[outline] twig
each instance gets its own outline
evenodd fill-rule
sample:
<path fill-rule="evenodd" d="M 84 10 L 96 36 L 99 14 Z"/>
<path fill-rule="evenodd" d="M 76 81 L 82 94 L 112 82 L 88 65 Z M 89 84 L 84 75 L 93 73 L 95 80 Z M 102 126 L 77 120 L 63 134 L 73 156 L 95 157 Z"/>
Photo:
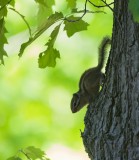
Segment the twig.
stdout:
<path fill-rule="evenodd" d="M 114 4 L 114 2 L 113 2 L 109 4 L 105 1 L 107 0 L 100 0 L 106 5 L 100 6 L 96 5 L 92 2 L 89 0 L 87 1 L 90 3 L 95 7 L 99 8 L 103 7 L 107 7 L 114 13 L 114 11 L 112 7 L 110 5 Z M 116 19 L 119 25 L 121 32 L 122 30 L 122 28 L 120 23 L 118 17 L 114 14 L 114 16 Z"/>
<path fill-rule="evenodd" d="M 86 13 L 105 13 L 106 15 L 106 12 L 102 11 L 94 11 L 86 10 Z M 75 12 L 73 13 L 80 13 L 84 12 L 84 10 L 80 10 Z"/>
<path fill-rule="evenodd" d="M 107 2 L 103 0 L 101 0 L 105 5 L 106 6 L 113 12 L 114 12 L 113 8 L 111 8 L 109 4 L 105 3 Z"/>
<path fill-rule="evenodd" d="M 31 159 L 22 149 L 20 150 L 19 151 L 24 154 L 27 158 L 27 159 L 31 160 Z"/>
<path fill-rule="evenodd" d="M 112 9 L 109 4 L 106 3 L 106 0 L 100 0 L 113 12 L 114 16 L 116 19 L 119 25 L 119 26 L 122 33 L 122 27 L 120 22 L 118 18 L 114 13 L 113 7 Z"/>
<path fill-rule="evenodd" d="M 28 23 L 25 18 L 25 16 L 24 16 L 16 10 L 13 8 L 8 8 L 10 9 L 18 14 L 23 20 L 27 26 L 28 28 L 30 37 L 32 37 L 31 29 Z"/>
<path fill-rule="evenodd" d="M 111 6 L 110 5 L 114 4 L 114 2 L 109 3 L 109 4 L 101 5 L 96 5 L 92 2 L 89 0 L 87 1 L 95 7 L 100 8 L 108 6 L 107 7 L 109 6 L 107 5 Z"/>
<path fill-rule="evenodd" d="M 87 12 L 87 4 L 88 0 L 85 0 L 85 4 L 84 13 L 83 12 L 82 16 L 75 20 L 70 20 L 65 17 L 64 20 L 68 21 L 69 22 L 76 22 L 80 20 L 84 17 Z"/>
<path fill-rule="evenodd" d="M 65 18 L 63 19 L 69 22 L 76 22 L 81 20 L 86 14 L 87 13 L 105 13 L 106 15 L 106 12 L 102 11 L 91 11 L 87 10 L 87 2 L 89 2 L 89 0 L 86 0 L 85 2 L 85 6 L 84 10 L 78 11 L 74 13 L 82 13 L 83 12 L 82 16 L 78 18 L 75 20 L 71 20 L 67 18 Z"/>

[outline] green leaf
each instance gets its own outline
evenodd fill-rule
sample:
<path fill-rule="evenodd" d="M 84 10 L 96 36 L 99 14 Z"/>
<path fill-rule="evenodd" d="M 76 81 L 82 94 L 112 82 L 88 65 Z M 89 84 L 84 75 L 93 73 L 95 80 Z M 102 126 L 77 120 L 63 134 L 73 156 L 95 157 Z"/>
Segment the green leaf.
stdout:
<path fill-rule="evenodd" d="M 7 159 L 8 160 L 23 160 L 19 157 L 14 156 Z"/>
<path fill-rule="evenodd" d="M 55 0 L 44 0 L 46 4 L 48 7 L 53 7 L 51 6 L 55 5 Z"/>
<path fill-rule="evenodd" d="M 47 0 L 34 0 L 39 3 L 39 8 L 38 6 L 39 10 L 37 15 L 38 19 L 38 25 L 39 23 L 38 27 L 39 26 L 45 22 L 46 22 L 47 19 L 53 12 L 52 6 L 55 4 L 54 0 L 49 1 Z"/>
<path fill-rule="evenodd" d="M 68 4 L 68 7 L 72 9 L 76 7 L 76 0 L 66 0 Z"/>
<path fill-rule="evenodd" d="M 40 53 L 38 63 L 39 63 L 39 67 L 42 68 L 51 67 L 55 67 L 56 63 L 56 58 L 60 58 L 59 50 L 58 52 L 56 49 L 52 48 L 48 48 L 47 50 L 42 53 Z"/>
<path fill-rule="evenodd" d="M 18 55 L 20 58 L 23 54 L 23 53 L 27 46 L 28 46 L 36 39 L 30 38 L 29 40 L 21 45 L 20 51 Z"/>
<path fill-rule="evenodd" d="M 87 30 L 87 27 L 89 24 L 82 20 L 78 20 L 81 18 L 79 17 L 75 17 L 71 16 L 66 19 L 73 21 L 76 21 L 74 22 L 70 22 L 66 20 L 65 20 L 64 24 L 65 24 L 64 30 L 66 30 L 68 37 L 70 37 L 76 33 L 77 32 L 84 31 L 82 30 Z"/>
<path fill-rule="evenodd" d="M 12 0 L 10 3 L 10 5 L 15 6 L 15 0 Z"/>
<path fill-rule="evenodd" d="M 45 6 L 50 7 L 55 4 L 55 1 L 53 0 L 35 0 L 36 2 Z"/>
<path fill-rule="evenodd" d="M 0 35 L 1 39 L 0 44 L 0 59 L 2 64 L 4 64 L 4 58 L 3 60 L 4 56 L 7 56 L 7 54 L 5 50 L 4 49 L 4 44 L 8 43 L 7 42 L 7 38 L 6 40 L 5 33 L 7 32 L 4 25 L 5 25 L 5 22 L 3 17 L 1 20 L 0 18 Z"/>
<path fill-rule="evenodd" d="M 46 23 L 47 18 L 51 15 L 53 11 L 52 12 L 52 8 L 44 6 L 45 5 L 39 5 L 39 8 L 37 16 L 38 22 L 38 26 L 41 26 L 45 21 Z"/>
<path fill-rule="evenodd" d="M 9 0 L 0 0 L 0 6 L 4 6 L 8 4 L 9 4 Z"/>
<path fill-rule="evenodd" d="M 9 4 L 13 6 L 14 6 L 15 2 L 14 0 L 11 1 L 7 0 L 3 1 L 5 0 L 0 0 L 0 19 L 1 19 L 6 16 L 7 16 L 7 5 L 9 5 Z"/>
<path fill-rule="evenodd" d="M 50 48 L 53 47 L 56 39 L 59 32 L 59 31 L 61 24 L 57 26 L 56 26 L 52 32 L 50 36 L 51 37 L 49 41 L 47 41 L 49 42 L 45 44 Z"/>
<path fill-rule="evenodd" d="M 45 6 L 46 6 L 45 0 L 35 0 L 36 2 Z"/>
<path fill-rule="evenodd" d="M 58 50 L 54 49 L 53 47 L 59 31 L 60 27 L 60 25 L 56 26 L 55 28 L 51 34 L 50 38 L 51 36 L 51 38 L 46 44 L 48 47 L 44 52 L 40 53 L 38 61 L 39 65 L 40 68 L 44 68 L 48 66 L 49 67 L 55 67 L 56 63 L 56 58 L 60 58 L 60 54 Z"/>
<path fill-rule="evenodd" d="M 63 18 L 63 14 L 61 13 L 56 12 L 56 13 L 51 15 L 47 20 L 45 24 L 37 30 L 36 34 L 32 37 L 26 42 L 21 45 L 20 51 L 18 55 L 19 55 L 20 58 L 23 54 L 23 53 L 27 46 L 28 46 L 33 42 L 40 36 L 43 34 L 41 33 L 44 33 L 49 27 L 62 18 Z"/>
<path fill-rule="evenodd" d="M 0 19 L 2 19 L 2 18 L 7 16 L 7 7 L 3 7 L 0 11 Z"/>
<path fill-rule="evenodd" d="M 41 159 L 45 156 L 45 152 L 41 150 L 38 148 L 36 148 L 32 146 L 30 146 L 29 148 L 28 146 L 25 150 L 24 148 L 24 151 L 28 156 L 29 157 L 33 160 L 36 160 L 37 158 Z"/>
<path fill-rule="evenodd" d="M 133 15 L 134 20 L 138 22 L 139 22 L 139 1 L 137 0 L 129 0 L 129 8 L 131 11 Z"/>

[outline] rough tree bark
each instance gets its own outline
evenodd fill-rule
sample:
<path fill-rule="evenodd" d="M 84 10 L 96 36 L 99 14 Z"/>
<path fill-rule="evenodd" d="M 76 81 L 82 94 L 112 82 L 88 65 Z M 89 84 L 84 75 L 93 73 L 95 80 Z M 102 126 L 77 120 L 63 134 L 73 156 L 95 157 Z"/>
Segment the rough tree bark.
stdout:
<path fill-rule="evenodd" d="M 106 69 L 106 80 L 99 96 L 95 103 L 90 105 L 86 114 L 85 121 L 85 129 L 82 135 L 84 144 L 89 156 L 91 160 L 139 160 L 139 25 L 133 21 L 132 16 L 128 8 L 128 0 L 114 0 L 114 20 L 113 27 L 112 42 L 110 54 Z"/>

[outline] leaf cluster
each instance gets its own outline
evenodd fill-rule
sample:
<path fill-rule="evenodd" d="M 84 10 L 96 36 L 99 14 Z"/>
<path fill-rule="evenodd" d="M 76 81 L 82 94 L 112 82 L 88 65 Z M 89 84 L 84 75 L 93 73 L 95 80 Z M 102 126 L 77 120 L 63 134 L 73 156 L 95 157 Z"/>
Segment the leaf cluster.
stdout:
<path fill-rule="evenodd" d="M 24 155 L 25 158 L 29 160 L 51 160 L 49 159 L 48 159 L 45 153 L 45 152 L 38 148 L 31 146 L 28 147 L 24 149 L 20 149 L 18 152 L 18 154 L 7 159 L 8 160 L 23 160 L 21 157 L 21 155 Z"/>
<path fill-rule="evenodd" d="M 35 1 L 38 5 L 39 10 L 38 13 L 38 18 L 39 24 L 37 30 L 32 35 L 32 32 L 31 28 L 23 15 L 18 11 L 16 9 L 14 6 L 15 3 L 14 0 L 9 0 L 4 1 L 0 0 L 0 35 L 1 39 L 0 46 L 0 59 L 2 64 L 4 64 L 4 56 L 7 56 L 7 54 L 5 50 L 4 51 L 4 46 L 7 42 L 6 36 L 5 35 L 7 31 L 5 27 L 5 18 L 9 9 L 15 12 L 23 19 L 26 24 L 30 34 L 28 41 L 22 44 L 18 55 L 19 55 L 20 58 L 23 54 L 26 48 L 31 44 L 39 37 L 49 28 L 55 24 L 57 25 L 54 29 L 50 35 L 50 37 L 49 41 L 45 43 L 45 48 L 46 48 L 43 52 L 39 54 L 38 63 L 40 68 L 51 67 L 55 67 L 57 58 L 60 58 L 60 54 L 58 50 L 54 47 L 61 25 L 64 25 L 64 29 L 66 32 L 68 37 L 70 37 L 76 33 L 77 32 L 88 29 L 87 28 L 88 24 L 82 20 L 78 21 L 72 22 L 67 21 L 67 19 L 78 19 L 78 17 L 70 16 L 65 18 L 65 17 L 62 12 L 54 12 L 52 8 L 55 4 L 55 0 L 35 0 Z M 77 7 L 76 6 L 76 0 L 72 1 L 71 0 L 67 0 L 67 4 L 69 8 Z M 41 16 L 46 15 L 43 17 Z"/>
<path fill-rule="evenodd" d="M 107 7 L 111 10 L 113 11 L 112 7 L 109 5 L 113 5 L 113 2 L 109 4 L 107 4 L 106 0 L 98 0 L 94 2 L 90 0 L 86 0 L 84 1 L 83 10 L 78 10 L 76 7 L 77 0 L 66 0 L 67 4 L 67 8 L 71 11 L 69 16 L 65 16 L 62 12 L 57 12 L 53 9 L 55 5 L 56 5 L 55 0 L 34 0 L 38 6 L 38 27 L 34 33 L 33 34 L 29 24 L 26 20 L 25 16 L 23 15 L 18 11 L 16 9 L 15 5 L 16 1 L 12 0 L 0 0 L 0 35 L 1 39 L 0 46 L 0 60 L 3 65 L 4 63 L 4 56 L 7 56 L 7 54 L 5 50 L 4 51 L 4 46 L 7 42 L 6 36 L 5 35 L 7 31 L 5 27 L 5 17 L 7 16 L 7 12 L 10 10 L 14 11 L 14 12 L 20 16 L 25 23 L 29 31 L 29 36 L 28 41 L 22 44 L 18 55 L 19 55 L 20 58 L 23 54 L 26 48 L 30 45 L 47 30 L 51 27 L 55 25 L 55 27 L 50 35 L 50 38 L 48 42 L 45 42 L 45 47 L 46 49 L 41 53 L 39 53 L 38 63 L 40 68 L 51 67 L 55 67 L 57 58 L 60 58 L 60 53 L 55 47 L 55 43 L 61 27 L 62 25 L 68 36 L 69 37 L 73 36 L 76 33 L 81 31 L 86 30 L 89 24 L 84 21 L 83 18 L 87 13 L 106 13 L 103 11 L 88 11 L 87 6 L 88 2 L 92 6 L 98 9 L 101 8 Z M 76 14 L 80 14 L 80 16 L 73 16 Z"/>
<path fill-rule="evenodd" d="M 7 15 L 7 11 L 8 13 L 7 9 L 7 5 L 9 5 L 14 6 L 15 2 L 14 0 L 7 0 L 3 1 L 5 0 L 0 0 L 0 40 L 1 38 L 0 43 L 0 56 L 1 64 L 4 64 L 4 58 L 2 57 L 7 56 L 7 54 L 4 48 L 4 45 L 8 43 L 7 40 L 6 36 L 4 35 L 8 32 L 7 31 L 5 27 L 5 18 Z"/>

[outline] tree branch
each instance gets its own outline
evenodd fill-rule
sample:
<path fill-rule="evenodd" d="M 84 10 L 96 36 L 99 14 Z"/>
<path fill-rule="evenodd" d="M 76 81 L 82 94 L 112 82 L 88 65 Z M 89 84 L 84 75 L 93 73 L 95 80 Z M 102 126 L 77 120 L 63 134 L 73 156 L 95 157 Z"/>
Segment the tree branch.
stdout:
<path fill-rule="evenodd" d="M 106 15 L 106 12 L 104 11 L 94 11 L 86 10 L 86 14 L 87 13 L 105 13 Z M 85 10 L 81 10 L 73 12 L 74 13 L 81 13 L 85 12 Z"/>
<path fill-rule="evenodd" d="M 70 20 L 65 17 L 64 20 L 68 21 L 69 22 L 76 22 L 80 20 L 84 17 L 87 12 L 87 4 L 88 0 L 85 0 L 85 6 L 84 11 L 82 15 L 82 16 L 75 20 Z"/>
<path fill-rule="evenodd" d="M 111 5 L 115 3 L 113 2 L 112 2 L 109 4 L 108 5 L 105 1 L 105 5 L 96 5 L 92 2 L 89 0 L 88 1 L 89 3 L 95 7 L 99 8 L 106 7 L 110 6 Z M 104 4 L 103 0 L 101 0 L 103 2 Z"/>
<path fill-rule="evenodd" d="M 101 0 L 105 5 L 106 6 L 113 12 L 114 12 L 113 8 L 111 8 L 110 4 L 107 4 L 106 1 L 102 0 Z M 113 1 L 112 5 L 114 3 Z"/>
<path fill-rule="evenodd" d="M 89 0 L 85 0 L 85 6 L 84 10 L 78 11 L 75 13 L 82 13 L 83 12 L 82 16 L 78 18 L 75 20 L 71 20 L 65 17 L 64 20 L 68 21 L 69 22 L 76 22 L 81 20 L 86 14 L 87 13 L 105 13 L 106 15 L 106 12 L 102 11 L 91 11 L 87 10 L 87 2 L 89 2 Z"/>

